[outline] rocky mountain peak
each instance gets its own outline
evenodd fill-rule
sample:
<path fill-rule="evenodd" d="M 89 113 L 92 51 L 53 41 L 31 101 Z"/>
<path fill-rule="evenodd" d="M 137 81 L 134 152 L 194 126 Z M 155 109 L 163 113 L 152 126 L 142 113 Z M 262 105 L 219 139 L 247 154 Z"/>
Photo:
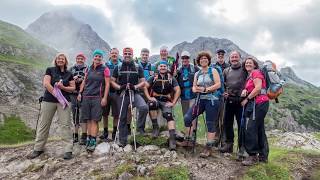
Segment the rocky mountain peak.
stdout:
<path fill-rule="evenodd" d="M 285 78 L 286 82 L 287 83 L 294 84 L 301 87 L 314 88 L 316 88 L 317 87 L 308 82 L 304 80 L 303 80 L 296 75 L 294 71 L 291 67 L 285 67 L 280 69 L 281 75 Z"/>
<path fill-rule="evenodd" d="M 80 52 L 84 52 L 89 58 L 94 50 L 94 49 L 99 48 L 105 51 L 109 51 L 110 47 L 92 28 L 89 24 L 85 24 L 74 17 L 70 12 L 63 10 L 59 10 L 45 13 L 27 27 L 26 31 L 30 33 L 31 35 L 55 48 L 59 51 L 67 53 L 72 61 L 76 54 Z"/>

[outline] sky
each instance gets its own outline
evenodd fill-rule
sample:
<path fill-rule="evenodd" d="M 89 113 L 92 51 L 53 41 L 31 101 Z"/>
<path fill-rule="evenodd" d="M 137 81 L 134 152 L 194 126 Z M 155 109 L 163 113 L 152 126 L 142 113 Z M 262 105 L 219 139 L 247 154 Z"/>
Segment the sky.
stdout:
<path fill-rule="evenodd" d="M 184 41 L 191 42 L 200 36 L 204 36 L 229 39 L 245 51 L 261 60 L 270 59 L 276 62 L 280 67 L 289 66 L 293 68 L 298 76 L 316 85 L 320 86 L 320 50 L 320 0 L 239 0 L 235 1 L 231 0 L 155 0 L 27 0 L 1 0 L 0 13 L 0 19 L 19 26 L 25 28 L 42 14 L 53 10 L 62 9 L 70 10 L 76 18 L 85 23 L 90 24 L 95 31 L 112 47 L 119 47 L 132 46 L 138 53 L 143 46 L 151 49 L 151 54 L 158 54 L 160 46 L 165 45 L 171 48 L 175 45 Z"/>

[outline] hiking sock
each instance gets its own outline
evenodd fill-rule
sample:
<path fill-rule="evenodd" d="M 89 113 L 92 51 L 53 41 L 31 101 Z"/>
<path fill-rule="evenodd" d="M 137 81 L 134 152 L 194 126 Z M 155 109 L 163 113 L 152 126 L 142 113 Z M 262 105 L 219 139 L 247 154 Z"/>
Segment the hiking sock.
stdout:
<path fill-rule="evenodd" d="M 159 127 L 158 124 L 157 119 L 151 119 L 153 128 L 154 128 L 157 127 L 155 128 Z"/>
<path fill-rule="evenodd" d="M 107 133 L 108 132 L 108 128 L 104 128 L 104 133 Z"/>
<path fill-rule="evenodd" d="M 213 147 L 215 143 L 215 141 L 213 140 L 208 140 L 208 142 L 206 144 L 207 147 Z"/>
<path fill-rule="evenodd" d="M 169 133 L 170 137 L 175 137 L 175 129 L 169 129 Z"/>

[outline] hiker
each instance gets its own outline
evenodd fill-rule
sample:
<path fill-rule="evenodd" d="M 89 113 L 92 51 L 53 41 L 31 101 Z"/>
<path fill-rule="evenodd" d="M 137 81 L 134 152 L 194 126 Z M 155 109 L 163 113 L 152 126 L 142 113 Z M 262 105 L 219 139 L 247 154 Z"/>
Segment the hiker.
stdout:
<path fill-rule="evenodd" d="M 159 137 L 159 127 L 157 119 L 158 114 L 157 113 L 158 109 L 162 109 L 162 115 L 167 121 L 168 128 L 170 137 L 169 138 L 169 150 L 176 150 L 176 143 L 175 122 L 173 116 L 173 108 L 177 102 L 179 98 L 180 94 L 180 88 L 177 80 L 168 73 L 168 61 L 160 61 L 158 68 L 159 73 L 153 76 L 146 82 L 146 86 L 144 90 L 146 96 L 148 100 L 148 102 L 153 129 L 152 136 L 155 137 Z M 151 91 L 149 93 L 148 87 Z"/>
<path fill-rule="evenodd" d="M 240 128 L 240 124 L 241 114 L 242 108 L 240 103 L 242 98 L 240 96 L 245 84 L 246 78 L 246 73 L 241 66 L 241 61 L 240 63 L 241 56 L 238 51 L 232 51 L 229 56 L 230 67 L 226 68 L 223 72 L 225 88 L 224 99 L 225 97 L 225 110 L 224 125 L 225 141 L 222 148 L 219 150 L 223 153 L 233 153 L 234 133 L 233 126 L 234 122 L 234 118 L 236 118 L 238 129 Z M 239 146 L 239 139 L 238 144 Z"/>
<path fill-rule="evenodd" d="M 116 139 L 115 138 L 116 133 L 117 129 L 117 126 L 119 118 L 119 108 L 118 99 L 119 97 L 115 89 L 111 86 L 109 91 L 108 100 L 106 107 L 103 108 L 103 125 L 104 129 L 102 134 L 99 138 L 106 141 L 110 141 L 110 139 L 108 139 L 108 116 L 110 113 L 111 108 L 112 110 L 113 123 L 112 140 Z M 109 53 L 110 57 L 108 61 L 104 64 L 109 68 L 110 72 L 110 77 L 112 77 L 114 69 L 119 65 L 121 64 L 121 60 L 119 57 L 119 52 L 117 48 L 112 48 Z"/>
<path fill-rule="evenodd" d="M 141 51 L 140 57 L 141 56 L 138 61 L 138 64 L 143 68 L 144 72 L 144 76 L 147 81 L 153 74 L 154 73 L 152 69 L 153 68 L 151 63 L 149 61 L 149 55 L 150 51 L 146 48 L 143 48 Z"/>
<path fill-rule="evenodd" d="M 80 124 L 79 118 L 80 110 L 80 103 L 77 99 L 78 94 L 80 89 L 80 86 L 83 80 L 84 80 L 85 70 L 87 67 L 85 63 L 86 58 L 84 54 L 80 53 L 76 55 L 76 64 L 68 70 L 72 72 L 76 87 L 75 92 L 74 90 L 70 96 L 72 111 L 74 127 L 73 138 L 73 142 L 75 143 L 79 142 L 79 137 L 78 133 Z M 81 123 L 82 134 L 80 140 L 80 145 L 85 145 L 87 136 L 87 127 L 86 123 Z"/>
<path fill-rule="evenodd" d="M 209 52 L 203 51 L 198 54 L 196 61 L 201 68 L 195 75 L 192 89 L 194 93 L 198 93 L 198 99 L 194 105 L 188 111 L 184 118 L 185 125 L 186 129 L 185 133 L 186 135 L 185 139 L 181 145 L 186 147 L 195 145 L 196 138 L 197 124 L 194 129 L 191 133 L 191 127 L 192 123 L 198 116 L 204 112 L 206 113 L 205 118 L 204 118 L 207 130 L 207 141 L 204 151 L 199 155 L 202 157 L 207 157 L 211 155 L 211 150 L 215 143 L 216 122 L 218 118 L 219 101 L 219 97 L 217 95 L 217 89 L 219 89 L 221 85 L 219 75 L 216 69 L 210 66 L 211 62 L 211 56 Z"/>
<path fill-rule="evenodd" d="M 130 103 L 130 95 L 132 94 L 133 103 L 132 105 L 138 109 L 138 113 L 139 115 L 137 125 L 137 129 L 136 129 L 139 134 L 145 134 L 145 129 L 144 131 L 145 125 L 146 117 L 148 113 L 148 107 L 146 103 L 139 93 L 135 93 L 140 89 L 143 89 L 145 84 L 145 80 L 142 67 L 141 67 L 133 61 L 133 49 L 129 47 L 123 48 L 123 61 L 121 65 L 119 65 L 114 69 L 112 78 L 111 79 L 111 85 L 117 90 L 120 95 L 118 99 L 118 103 L 120 112 L 119 113 L 120 119 L 118 123 L 119 124 L 118 128 L 119 132 L 119 145 L 123 147 L 126 146 L 127 142 L 128 131 L 127 124 L 127 116 Z"/>
<path fill-rule="evenodd" d="M 196 65 L 190 64 L 190 53 L 187 51 L 183 51 L 181 54 L 182 64 L 177 70 L 177 80 L 181 89 L 181 97 L 180 95 L 183 117 L 195 102 L 196 94 L 192 92 L 193 82 L 195 73 L 200 70 L 199 69 Z"/>
<path fill-rule="evenodd" d="M 243 90 L 241 96 L 246 98 L 241 102 L 241 106 L 245 107 L 244 116 L 247 121 L 245 126 L 244 137 L 244 145 L 246 152 L 250 155 L 246 159 L 242 161 L 242 165 L 248 166 L 256 164 L 258 161 L 263 162 L 267 162 L 268 158 L 269 150 L 267 138 L 265 131 L 264 120 L 269 108 L 269 99 L 267 95 L 267 89 L 266 80 L 263 74 L 259 69 L 259 66 L 256 60 L 252 57 L 248 57 L 243 63 L 243 69 L 248 73 L 248 77 L 245 85 L 245 89 Z"/>
<path fill-rule="evenodd" d="M 166 46 L 161 46 L 160 49 L 160 58 L 155 64 L 155 72 L 159 71 L 158 70 L 158 66 L 161 61 L 166 61 L 168 64 L 168 70 L 171 74 L 172 73 L 171 70 L 171 69 L 174 63 L 175 59 L 173 57 L 169 56 L 168 51 L 168 47 Z"/>
<path fill-rule="evenodd" d="M 63 159 L 68 160 L 72 158 L 72 152 L 73 144 L 71 126 L 71 118 L 70 95 L 75 89 L 75 82 L 73 76 L 71 72 L 67 70 L 68 62 L 66 55 L 60 52 L 54 59 L 54 67 L 47 67 L 43 81 L 43 85 L 45 88 L 40 116 L 39 124 L 37 129 L 35 143 L 33 152 L 27 158 L 33 159 L 41 155 L 44 151 L 44 147 L 47 141 L 49 134 L 50 127 L 55 113 L 57 112 L 59 126 L 61 131 L 61 137 L 64 144 L 64 154 Z"/>
<path fill-rule="evenodd" d="M 226 51 L 222 49 L 218 49 L 216 52 L 216 62 L 215 64 L 221 67 L 222 71 L 225 71 L 223 70 L 230 66 L 229 64 L 225 62 L 224 56 L 226 52 Z"/>
<path fill-rule="evenodd" d="M 93 152 L 95 149 L 97 144 L 96 139 L 99 129 L 98 124 L 102 117 L 102 107 L 106 106 L 110 83 L 110 71 L 108 67 L 104 66 L 103 61 L 104 52 L 98 49 L 93 52 L 93 62 L 91 66 L 86 71 L 84 80 L 81 85 L 78 97 L 78 101 L 82 99 L 81 105 L 80 118 L 81 123 L 87 123 L 88 135 L 86 146 L 87 152 Z"/>
<path fill-rule="evenodd" d="M 220 94 L 219 96 L 220 100 L 220 104 L 218 114 L 219 114 L 218 123 L 216 123 L 216 130 L 217 128 L 216 136 L 217 140 L 215 146 L 218 147 L 218 145 L 221 149 L 223 139 L 225 136 L 223 132 L 224 113 L 225 109 L 225 101 L 223 96 L 224 90 L 224 83 L 223 72 L 228 66 L 229 68 L 229 64 L 225 62 L 224 56 L 226 52 L 222 49 L 218 49 L 217 51 L 216 49 L 216 63 L 213 64 L 213 66 L 218 72 L 219 73 L 222 86 L 219 88 Z"/>

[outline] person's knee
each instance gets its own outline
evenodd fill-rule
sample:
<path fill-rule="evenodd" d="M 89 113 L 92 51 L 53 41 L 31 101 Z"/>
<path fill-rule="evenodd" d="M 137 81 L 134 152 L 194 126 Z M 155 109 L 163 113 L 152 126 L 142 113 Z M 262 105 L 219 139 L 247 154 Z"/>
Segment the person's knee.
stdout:
<path fill-rule="evenodd" d="M 192 115 L 188 113 L 184 116 L 184 121 L 185 127 L 191 127 L 192 123 Z"/>
<path fill-rule="evenodd" d="M 149 101 L 148 104 L 150 112 L 152 110 L 157 110 L 159 107 L 157 102 L 153 101 Z"/>
<path fill-rule="evenodd" d="M 210 133 L 215 133 L 216 132 L 216 128 L 215 124 L 211 121 L 207 121 L 207 126 L 209 134 Z"/>
<path fill-rule="evenodd" d="M 167 121 L 167 122 L 175 120 L 173 118 L 173 114 L 170 112 L 165 112 L 164 111 L 163 116 Z"/>

